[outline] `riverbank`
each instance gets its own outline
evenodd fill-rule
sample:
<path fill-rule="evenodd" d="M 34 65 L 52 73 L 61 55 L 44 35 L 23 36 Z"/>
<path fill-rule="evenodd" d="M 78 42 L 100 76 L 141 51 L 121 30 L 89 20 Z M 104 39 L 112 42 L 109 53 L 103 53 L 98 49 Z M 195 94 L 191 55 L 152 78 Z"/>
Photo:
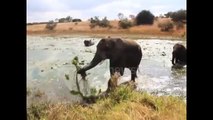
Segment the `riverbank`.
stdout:
<path fill-rule="evenodd" d="M 149 94 L 145 92 L 138 92 L 126 86 L 119 86 L 115 91 L 111 93 L 109 97 L 99 99 L 96 103 L 92 104 L 82 104 L 78 103 L 74 104 L 58 103 L 53 104 L 49 102 L 39 103 L 32 104 L 28 107 L 27 114 L 28 119 L 34 120 L 39 119 L 63 119 L 70 120 L 74 119 L 79 120 L 109 120 L 113 119 L 113 120 L 146 119 L 169 120 L 186 120 L 186 104 L 181 97 L 167 96 L 158 96 Z"/>

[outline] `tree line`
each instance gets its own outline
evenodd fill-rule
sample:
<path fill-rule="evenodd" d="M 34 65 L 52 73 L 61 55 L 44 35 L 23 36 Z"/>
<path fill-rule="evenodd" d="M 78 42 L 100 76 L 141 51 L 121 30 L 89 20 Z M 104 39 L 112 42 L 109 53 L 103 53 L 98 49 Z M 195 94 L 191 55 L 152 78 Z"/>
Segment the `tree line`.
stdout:
<path fill-rule="evenodd" d="M 118 16 L 119 20 L 118 25 L 120 29 L 127 29 L 133 26 L 144 25 L 152 25 L 156 19 L 157 20 L 159 18 L 170 18 L 171 20 L 172 21 L 161 22 L 163 23 L 158 23 L 158 27 L 162 30 L 160 31 L 168 31 L 172 30 L 175 25 L 177 29 L 179 29 L 183 28 L 185 23 L 186 23 L 186 15 L 187 11 L 181 9 L 181 10 L 170 12 L 167 13 L 163 15 L 158 16 L 154 16 L 149 10 L 143 10 L 136 15 L 137 16 L 131 15 L 129 15 L 129 20 L 127 16 L 126 18 L 123 13 L 118 13 Z M 112 25 L 110 25 L 110 21 L 105 16 L 103 19 L 99 19 L 99 17 L 98 16 L 94 16 L 87 20 L 90 21 L 90 28 L 92 29 L 96 27 L 96 26 L 106 28 L 112 28 Z M 74 22 L 80 22 L 83 20 L 76 18 L 78 19 L 73 19 L 72 17 L 68 16 L 67 17 L 58 19 L 55 19 L 55 22 L 52 20 L 47 23 L 46 28 L 50 30 L 52 30 L 56 27 L 57 23 Z"/>

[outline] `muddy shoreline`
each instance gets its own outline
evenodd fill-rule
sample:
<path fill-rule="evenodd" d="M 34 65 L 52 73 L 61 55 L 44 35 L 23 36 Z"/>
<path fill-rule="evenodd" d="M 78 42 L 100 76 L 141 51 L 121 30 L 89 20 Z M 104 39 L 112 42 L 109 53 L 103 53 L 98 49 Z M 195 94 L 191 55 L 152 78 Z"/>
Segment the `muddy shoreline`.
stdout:
<path fill-rule="evenodd" d="M 111 37 L 119 37 L 125 39 L 131 39 L 135 40 L 140 39 L 144 39 L 148 40 L 151 39 L 168 40 L 173 40 L 186 41 L 186 38 L 184 37 L 177 37 L 170 35 L 172 36 L 168 35 L 147 35 L 146 33 L 146 35 L 134 33 L 135 34 L 131 33 L 93 33 L 77 32 L 71 33 L 67 32 L 69 33 L 64 32 L 64 33 L 51 32 L 49 33 L 39 31 L 37 32 L 27 33 L 27 36 L 33 36 L 50 37 L 65 37 L 63 38 L 77 37 L 94 38 L 101 38 L 110 36 Z"/>

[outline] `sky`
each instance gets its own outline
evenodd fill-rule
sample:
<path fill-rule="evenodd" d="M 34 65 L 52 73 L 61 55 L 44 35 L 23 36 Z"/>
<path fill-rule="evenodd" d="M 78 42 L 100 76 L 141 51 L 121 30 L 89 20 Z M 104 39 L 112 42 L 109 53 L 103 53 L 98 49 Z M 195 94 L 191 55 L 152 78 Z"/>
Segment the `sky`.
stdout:
<path fill-rule="evenodd" d="M 54 20 L 57 18 L 63 18 L 69 16 L 73 18 L 79 18 L 83 20 L 87 20 L 92 17 L 97 16 L 99 16 L 99 18 L 103 18 L 106 16 L 108 20 L 118 19 L 118 13 L 123 13 L 125 17 L 129 17 L 129 15 L 134 15 L 136 16 L 140 11 L 144 10 L 148 10 L 156 16 L 159 16 L 160 14 L 164 14 L 170 11 L 176 11 L 182 9 L 186 10 L 186 0 L 27 0 L 27 23 L 32 22 L 46 22 L 50 20 Z"/>

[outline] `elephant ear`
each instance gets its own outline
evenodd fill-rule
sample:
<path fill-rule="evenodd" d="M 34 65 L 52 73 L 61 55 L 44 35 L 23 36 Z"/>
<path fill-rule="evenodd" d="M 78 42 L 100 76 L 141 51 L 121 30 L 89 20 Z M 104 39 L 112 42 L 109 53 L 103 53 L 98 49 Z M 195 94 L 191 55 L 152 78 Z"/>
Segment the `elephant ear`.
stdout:
<path fill-rule="evenodd" d="M 111 38 L 107 39 L 103 38 L 103 40 L 102 38 L 97 47 L 101 50 L 106 51 L 110 50 L 110 49 L 114 48 L 115 44 L 114 46 L 114 41 L 112 40 L 109 39 Z"/>
<path fill-rule="evenodd" d="M 107 43 L 106 39 L 101 39 L 97 47 L 101 50 L 105 51 L 106 50 L 110 47 L 109 46 Z"/>
<path fill-rule="evenodd" d="M 106 40 L 108 41 L 105 41 L 104 47 L 105 45 L 105 50 L 108 51 L 113 50 L 115 45 L 115 41 L 111 40 Z"/>

